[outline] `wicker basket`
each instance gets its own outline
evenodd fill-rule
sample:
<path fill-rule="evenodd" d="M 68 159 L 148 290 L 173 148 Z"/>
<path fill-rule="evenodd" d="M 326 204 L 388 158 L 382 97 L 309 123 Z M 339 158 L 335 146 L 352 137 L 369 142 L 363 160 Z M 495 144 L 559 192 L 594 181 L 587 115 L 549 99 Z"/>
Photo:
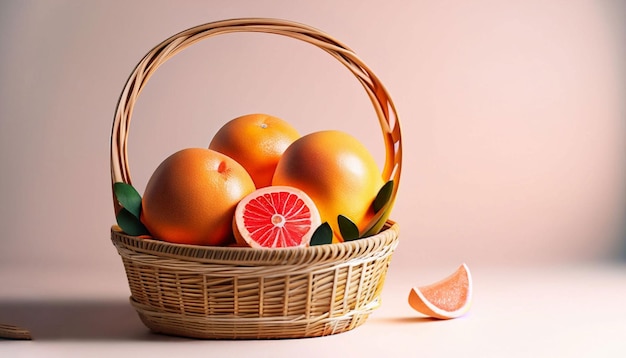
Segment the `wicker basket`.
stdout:
<path fill-rule="evenodd" d="M 398 225 L 388 220 L 380 234 L 350 242 L 301 248 L 261 249 L 234 247 L 210 247 L 173 244 L 157 240 L 127 235 L 114 225 L 111 230 L 111 239 L 122 259 L 132 295 L 130 300 L 144 324 L 154 332 L 187 337 L 233 339 L 315 337 L 345 332 L 363 324 L 371 312 L 380 305 L 380 296 L 392 254 L 398 244 Z M 112 183 L 119 182 L 131 183 L 127 157 L 127 141 L 131 116 L 135 102 L 150 77 L 158 67 L 180 51 L 203 39 L 216 35 L 235 32 L 259 32 L 283 35 L 312 44 L 329 53 L 348 68 L 361 83 L 370 97 L 380 123 L 387 151 L 383 177 L 396 182 L 391 201 L 395 199 L 400 176 L 402 148 L 400 130 L 395 109 L 385 88 L 362 61 L 348 47 L 316 29 L 298 23 L 273 19 L 234 19 L 205 24 L 186 30 L 167 39 L 153 49 L 142 59 L 129 78 L 120 98 L 113 124 L 111 143 L 111 165 Z M 114 192 L 113 199 L 116 214 L 120 207 Z"/>

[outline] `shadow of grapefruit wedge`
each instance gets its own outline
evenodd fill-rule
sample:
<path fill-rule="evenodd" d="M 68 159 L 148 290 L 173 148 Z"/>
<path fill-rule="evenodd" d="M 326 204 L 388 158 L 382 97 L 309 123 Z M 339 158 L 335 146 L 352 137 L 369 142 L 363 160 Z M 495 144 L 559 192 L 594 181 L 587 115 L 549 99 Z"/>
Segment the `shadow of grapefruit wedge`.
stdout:
<path fill-rule="evenodd" d="M 472 279 L 469 269 L 466 264 L 462 264 L 453 274 L 437 282 L 428 285 L 412 288 L 409 295 L 408 301 L 411 307 L 420 313 L 430 317 L 441 319 L 450 319 L 459 317 L 467 313 L 470 307 L 472 299 Z"/>

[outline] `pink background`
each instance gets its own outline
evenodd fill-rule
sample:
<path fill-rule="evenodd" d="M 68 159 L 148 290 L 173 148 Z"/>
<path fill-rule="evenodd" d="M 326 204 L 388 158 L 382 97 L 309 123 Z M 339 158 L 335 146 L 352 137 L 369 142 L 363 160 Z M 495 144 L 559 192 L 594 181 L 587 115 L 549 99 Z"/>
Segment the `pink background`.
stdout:
<path fill-rule="evenodd" d="M 69 267 L 116 272 L 116 280 L 122 276 L 121 263 L 108 235 L 114 221 L 109 172 L 109 134 L 115 106 L 128 75 L 143 55 L 164 38 L 194 25 L 234 17 L 275 17 L 298 21 L 321 29 L 352 47 L 385 83 L 399 111 L 405 154 L 399 197 L 391 217 L 401 225 L 401 243 L 393 260 L 395 266 L 424 271 L 434 265 L 508 265 L 602 261 L 624 256 L 626 107 L 624 3 L 617 1 L 522 0 L 430 1 L 329 1 L 3 1 L 0 5 L 0 209 L 0 269 Z M 157 72 L 140 98 L 131 127 L 130 154 L 134 184 L 142 191 L 151 172 L 166 155 L 186 146 L 207 146 L 213 133 L 228 119 L 250 112 L 268 112 L 292 122 L 302 133 L 329 128 L 345 129 L 367 144 L 382 165 L 382 138 L 371 106 L 361 86 L 338 62 L 313 46 L 277 36 L 238 33 L 209 39 L 178 55 Z"/>

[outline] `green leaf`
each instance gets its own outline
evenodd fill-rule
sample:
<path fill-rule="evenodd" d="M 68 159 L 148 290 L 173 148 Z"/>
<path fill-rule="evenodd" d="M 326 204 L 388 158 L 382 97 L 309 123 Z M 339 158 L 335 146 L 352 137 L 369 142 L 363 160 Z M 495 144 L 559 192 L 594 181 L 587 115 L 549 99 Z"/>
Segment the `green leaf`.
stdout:
<path fill-rule="evenodd" d="M 123 207 L 116 216 L 117 222 L 123 231 L 129 235 L 135 236 L 144 235 L 150 235 L 147 229 L 135 215 Z"/>
<path fill-rule="evenodd" d="M 359 238 L 359 231 L 357 226 L 348 218 L 342 215 L 338 215 L 338 224 L 342 237 L 344 241 L 351 241 Z"/>
<path fill-rule="evenodd" d="M 373 203 L 373 208 L 375 213 L 379 212 L 389 201 L 391 197 L 393 190 L 394 184 L 393 180 L 390 180 L 384 184 L 379 191 Z"/>
<path fill-rule="evenodd" d="M 380 232 L 386 223 L 391 211 L 393 205 L 392 194 L 394 186 L 393 180 L 390 180 L 382 186 L 372 205 L 375 215 L 368 227 L 365 228 L 365 233 L 360 236 L 363 238 L 372 236 Z"/>
<path fill-rule="evenodd" d="M 332 229 L 329 224 L 325 222 L 318 227 L 314 232 L 310 241 L 310 246 L 313 246 L 327 244 L 331 244 L 332 242 L 333 234 Z"/>
<path fill-rule="evenodd" d="M 383 211 L 376 221 L 362 236 L 362 238 L 372 236 L 379 233 L 383 227 L 385 223 L 386 223 L 390 213 L 390 207 L 387 207 L 387 209 Z"/>
<path fill-rule="evenodd" d="M 115 182 L 114 185 L 114 192 L 117 199 L 121 206 L 138 219 L 140 218 L 141 209 L 141 205 L 142 199 L 140 195 L 132 185 L 126 183 L 120 182 Z"/>

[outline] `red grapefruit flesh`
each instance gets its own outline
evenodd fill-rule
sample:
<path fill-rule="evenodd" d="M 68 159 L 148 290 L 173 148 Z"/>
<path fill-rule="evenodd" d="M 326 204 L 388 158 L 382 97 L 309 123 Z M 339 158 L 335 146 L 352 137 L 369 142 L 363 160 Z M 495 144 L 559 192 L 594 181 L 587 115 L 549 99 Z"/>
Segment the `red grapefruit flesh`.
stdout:
<path fill-rule="evenodd" d="M 411 289 L 409 296 L 409 303 L 412 308 L 425 315 L 433 318 L 446 319 L 456 318 L 465 314 L 469 309 L 472 298 L 472 281 L 470 271 L 466 264 L 462 264 L 453 274 L 439 281 L 432 284 Z"/>
<path fill-rule="evenodd" d="M 320 215 L 313 201 L 304 191 L 288 186 L 270 186 L 256 190 L 242 199 L 236 207 L 233 223 L 235 236 L 239 244 L 255 248 L 273 248 L 307 246 L 315 230 L 321 223 Z"/>

